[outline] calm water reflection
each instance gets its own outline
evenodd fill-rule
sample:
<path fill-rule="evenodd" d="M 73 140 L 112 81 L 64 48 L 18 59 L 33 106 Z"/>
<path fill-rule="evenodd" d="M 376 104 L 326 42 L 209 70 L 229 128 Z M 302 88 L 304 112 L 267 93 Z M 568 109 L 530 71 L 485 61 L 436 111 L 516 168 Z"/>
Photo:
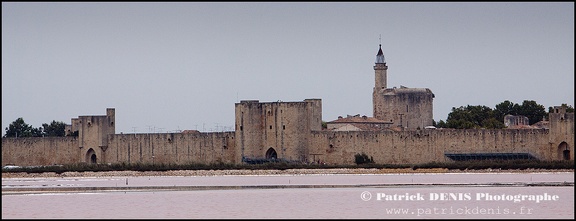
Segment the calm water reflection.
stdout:
<path fill-rule="evenodd" d="M 457 174 L 397 174 L 375 175 L 312 175 L 254 176 L 163 177 L 42 178 L 12 179 L 2 179 L 2 218 L 387 218 L 391 219 L 404 218 L 530 218 L 574 218 L 574 186 L 497 186 L 484 184 L 563 182 L 574 182 L 574 173 L 485 174 Z M 182 191 L 104 191 L 56 192 L 37 194 L 22 193 L 8 194 L 12 190 L 19 188 L 111 187 L 112 187 L 117 186 L 243 186 L 243 189 L 225 189 Z M 450 184 L 475 183 L 480 185 L 464 186 L 455 185 L 451 186 L 378 186 L 384 184 L 409 184 L 411 183 Z M 293 188 L 307 185 L 351 185 L 345 188 Z M 253 187 L 279 184 L 281 188 L 262 189 Z M 516 195 L 525 195 L 525 199 L 518 202 L 513 202 Z M 528 197 L 544 197 L 539 203 Z M 369 184 L 374 186 L 353 187 L 358 184 Z M 476 198 L 479 194 L 490 198 Z M 557 196 L 555 201 L 550 196 Z"/>

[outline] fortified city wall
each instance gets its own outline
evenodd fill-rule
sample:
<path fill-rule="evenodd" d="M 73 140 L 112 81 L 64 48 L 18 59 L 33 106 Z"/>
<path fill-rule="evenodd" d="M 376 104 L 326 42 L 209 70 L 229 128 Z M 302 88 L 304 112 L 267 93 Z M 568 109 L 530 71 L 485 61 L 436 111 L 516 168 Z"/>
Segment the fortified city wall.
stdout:
<path fill-rule="evenodd" d="M 214 132 L 210 133 L 197 133 L 193 134 L 185 133 L 162 133 L 140 134 L 114 134 L 108 136 L 108 147 L 104 154 L 104 162 L 111 163 L 118 163 L 122 162 L 131 163 L 153 163 L 176 164 L 201 163 L 205 164 L 216 163 L 234 163 L 235 155 L 235 141 L 234 132 Z"/>
<path fill-rule="evenodd" d="M 321 119 L 321 100 L 312 99 L 304 102 L 274 102 L 268 103 L 250 102 L 236 106 L 237 115 L 245 114 L 237 119 L 237 127 L 242 129 L 231 132 L 203 133 L 192 133 L 112 134 L 101 135 L 101 124 L 110 124 L 106 117 L 91 118 L 90 133 L 78 131 L 85 136 L 73 137 L 58 137 L 2 138 L 2 165 L 12 164 L 22 166 L 64 164 L 83 162 L 102 163 L 169 163 L 176 164 L 199 163 L 242 163 L 242 157 L 257 158 L 268 158 L 269 150 L 274 149 L 276 153 L 275 157 L 303 162 L 323 162 L 331 164 L 354 164 L 354 154 L 365 153 L 373 158 L 376 163 L 391 164 L 415 164 L 435 161 L 440 162 L 451 161 L 443 154 L 450 153 L 528 153 L 541 160 L 558 160 L 567 159 L 574 160 L 574 113 L 550 113 L 550 129 L 434 129 L 393 131 L 389 130 L 375 131 L 331 131 L 321 130 L 319 123 L 314 122 L 316 118 Z M 105 141 L 98 136 L 106 137 Z"/>
<path fill-rule="evenodd" d="M 69 136 L 65 137 L 42 137 L 10 138 L 2 138 L 2 165 L 14 164 L 12 165 L 26 166 L 65 164 L 96 161 L 99 162 L 97 158 L 92 159 L 92 157 L 99 157 L 106 150 L 108 135 L 115 133 L 115 108 L 106 108 L 106 115 L 80 116 L 71 120 L 72 124 L 66 129 L 78 131 L 78 137 Z M 74 131 L 67 131 L 69 133 Z"/>
<path fill-rule="evenodd" d="M 449 129 L 423 129 L 432 124 L 433 101 L 434 95 L 429 88 L 387 88 L 388 67 L 380 45 L 375 64 L 375 85 L 373 93 L 373 110 L 374 118 L 402 128 L 402 131 L 385 130 L 371 131 L 336 131 L 322 130 L 322 104 L 320 99 L 308 99 L 297 102 L 260 102 L 256 100 L 247 100 L 235 104 L 235 131 L 215 133 L 191 133 L 115 134 L 115 108 L 108 108 L 104 116 L 82 116 L 72 119 L 72 123 L 65 128 L 68 135 L 78 132 L 78 137 L 14 138 L 2 138 L 2 165 L 12 164 L 22 166 L 79 163 L 156 163 L 177 164 L 200 163 L 229 163 L 242 164 L 247 159 L 282 159 L 304 163 L 321 162 L 332 164 L 354 164 L 354 154 L 364 153 L 373 158 L 376 163 L 389 164 L 413 164 L 450 161 L 445 154 L 492 153 L 526 153 L 541 160 L 574 160 L 574 113 L 566 113 L 565 107 L 557 106 L 549 116 L 549 129 L 469 129 L 465 130 Z"/>
<path fill-rule="evenodd" d="M 43 165 L 66 164 L 77 163 L 79 160 L 80 150 L 78 146 L 78 141 L 77 137 L 21 137 L 19 138 L 9 137 L 7 138 L 2 138 L 2 165 L 9 165 L 28 166 Z"/>
<path fill-rule="evenodd" d="M 319 131 L 313 131 L 311 137 L 310 152 L 315 154 L 315 159 L 330 164 L 354 164 L 354 155 L 358 153 L 364 153 L 373 158 L 375 163 L 388 164 L 417 164 L 435 161 L 440 162 L 452 161 L 443 154 L 448 153 L 529 153 L 541 160 L 557 160 L 556 149 L 559 144 L 549 143 L 549 131 L 545 129 L 524 129 L 520 130 L 496 129 L 437 129 L 435 130 L 385 131 L 347 131 L 341 132 Z"/>

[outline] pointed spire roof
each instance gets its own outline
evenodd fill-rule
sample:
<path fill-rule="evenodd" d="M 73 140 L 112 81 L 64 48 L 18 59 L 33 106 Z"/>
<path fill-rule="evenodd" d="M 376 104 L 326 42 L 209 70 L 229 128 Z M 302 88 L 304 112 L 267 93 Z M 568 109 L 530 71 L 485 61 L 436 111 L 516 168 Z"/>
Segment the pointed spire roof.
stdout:
<path fill-rule="evenodd" d="M 377 52 L 376 62 L 374 63 L 379 64 L 379 63 L 382 64 L 386 64 L 385 58 L 383 52 L 381 48 L 381 44 L 378 46 L 380 47 L 378 53 Z"/>
<path fill-rule="evenodd" d="M 381 44 L 379 44 L 379 50 L 377 54 L 378 56 L 381 55 L 383 56 L 383 52 L 381 48 Z"/>

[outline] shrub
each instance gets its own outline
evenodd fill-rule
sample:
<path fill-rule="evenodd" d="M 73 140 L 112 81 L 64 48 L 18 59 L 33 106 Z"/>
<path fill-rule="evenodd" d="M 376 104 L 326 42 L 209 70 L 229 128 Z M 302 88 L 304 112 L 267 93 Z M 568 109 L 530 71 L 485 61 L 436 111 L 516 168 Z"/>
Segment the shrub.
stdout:
<path fill-rule="evenodd" d="M 364 153 L 360 153 L 362 154 L 357 153 L 356 155 L 355 153 L 355 162 L 357 165 L 369 163 L 374 163 L 373 159 L 366 154 Z"/>

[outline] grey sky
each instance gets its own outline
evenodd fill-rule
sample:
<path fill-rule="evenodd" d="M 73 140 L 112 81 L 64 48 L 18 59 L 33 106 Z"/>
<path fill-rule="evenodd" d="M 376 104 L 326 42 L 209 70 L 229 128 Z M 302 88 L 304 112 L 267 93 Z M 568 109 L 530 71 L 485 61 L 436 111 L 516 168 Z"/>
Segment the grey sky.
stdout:
<path fill-rule="evenodd" d="M 445 120 L 452 107 L 471 105 L 484 105 L 492 107 L 506 99 L 518 104 L 525 100 L 533 100 L 547 107 L 567 103 L 574 106 L 574 3 L 323 3 L 18 3 L 2 2 L 2 135 L 11 122 L 21 117 L 35 128 L 55 120 L 70 124 L 70 119 L 82 115 L 105 115 L 105 108 L 116 108 L 116 133 L 172 132 L 177 130 L 196 129 L 203 131 L 234 130 L 234 103 L 254 98 L 263 102 L 281 101 L 301 101 L 308 98 L 322 98 L 323 120 L 330 121 L 348 114 L 372 115 L 373 67 L 380 39 L 388 67 L 388 87 L 430 88 L 434 94 L 434 120 Z"/>

